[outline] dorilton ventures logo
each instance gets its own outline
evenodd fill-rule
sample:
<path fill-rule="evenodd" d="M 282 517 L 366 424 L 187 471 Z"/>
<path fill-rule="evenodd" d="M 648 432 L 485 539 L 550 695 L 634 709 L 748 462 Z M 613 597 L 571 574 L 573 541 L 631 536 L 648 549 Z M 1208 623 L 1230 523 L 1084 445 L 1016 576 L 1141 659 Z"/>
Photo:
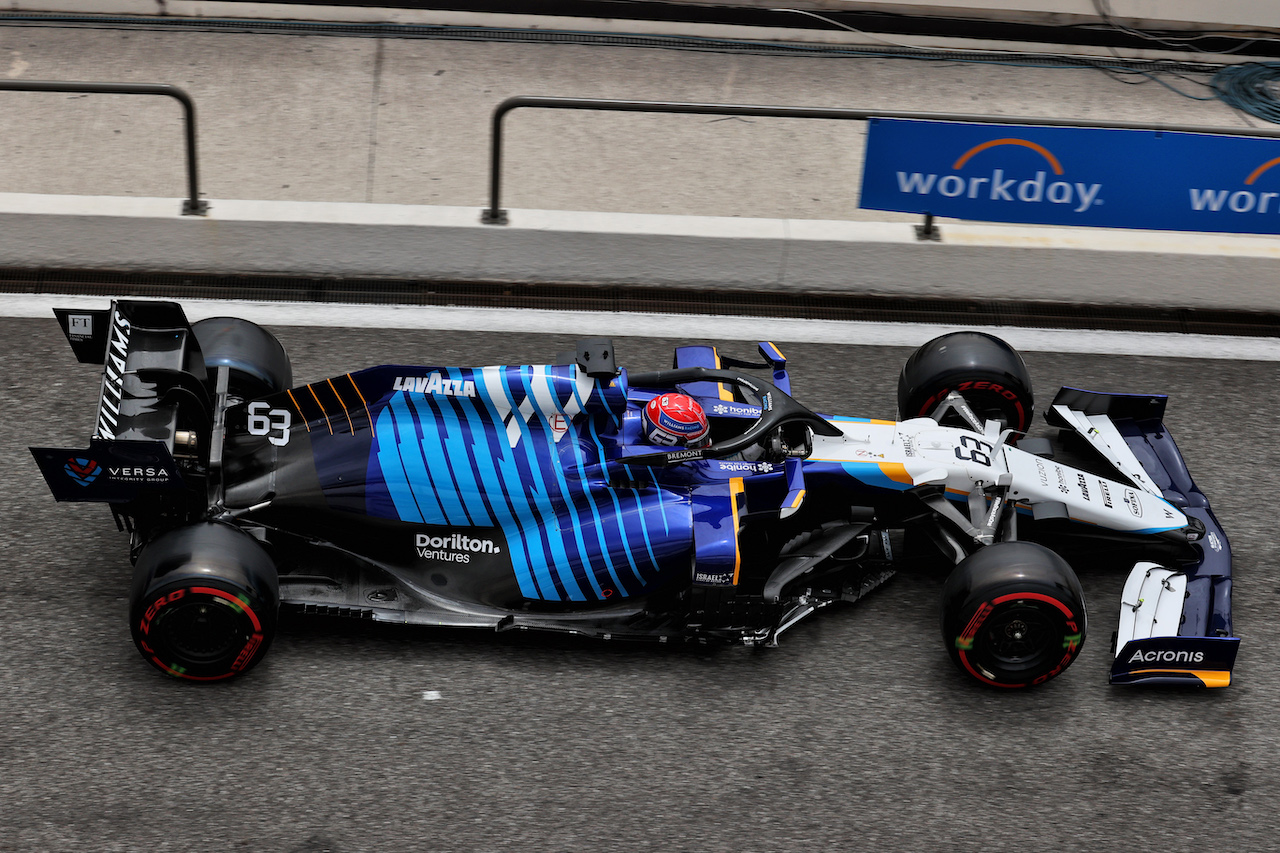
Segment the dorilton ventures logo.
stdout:
<path fill-rule="evenodd" d="M 491 554 L 501 554 L 501 547 L 490 539 L 471 538 L 465 534 L 456 532 L 437 537 L 427 533 L 419 533 L 415 535 L 415 547 L 419 558 L 439 561 L 469 563 L 472 553 Z"/>
<path fill-rule="evenodd" d="M 1272 203 L 1275 199 L 1280 198 L 1280 192 L 1262 192 L 1250 189 L 1225 188 L 1221 189 L 1189 188 L 1191 210 L 1199 212 L 1225 212 L 1239 214 L 1253 213 L 1257 214 L 1280 213 L 1280 203 Z M 1280 165 L 1280 156 L 1260 164 L 1250 172 L 1243 182 L 1244 186 L 1251 187 L 1267 172 L 1275 166 Z"/>
<path fill-rule="evenodd" d="M 1076 213 L 1083 213 L 1104 202 L 1099 196 L 1102 183 L 1086 183 L 1068 180 L 1050 180 L 1049 171 L 1056 178 L 1064 177 L 1065 171 L 1059 159 L 1047 148 L 1035 142 L 1024 139 L 1008 137 L 985 141 L 966 150 L 954 161 L 948 174 L 896 171 L 898 189 L 901 193 L 925 196 L 936 195 L 948 198 L 965 198 L 1008 203 L 1065 205 Z M 1032 173 L 995 168 L 984 169 L 982 153 L 1003 146 L 1021 147 L 1033 151 L 1043 159 L 1049 170 L 1037 170 Z"/>

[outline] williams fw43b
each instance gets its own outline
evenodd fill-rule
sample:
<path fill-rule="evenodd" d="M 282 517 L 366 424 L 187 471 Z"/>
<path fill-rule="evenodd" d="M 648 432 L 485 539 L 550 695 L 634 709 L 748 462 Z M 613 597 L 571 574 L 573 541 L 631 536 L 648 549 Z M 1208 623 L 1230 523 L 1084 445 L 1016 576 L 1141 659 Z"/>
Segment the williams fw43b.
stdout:
<path fill-rule="evenodd" d="M 823 608 L 862 597 L 899 570 L 934 567 L 947 572 L 940 611 L 943 646 L 959 669 L 984 685 L 1021 689 L 1060 675 L 1079 654 L 1086 637 L 1086 603 L 1069 561 L 1116 564 L 1126 570 L 1111 682 L 1228 685 L 1237 649 L 1230 616 L 1231 562 L 1228 541 L 1162 422 L 1166 398 L 1062 389 L 1044 413 L 1057 438 L 1024 438 L 1034 412 L 1029 375 L 1020 356 L 1000 339 L 970 331 L 945 335 L 916 349 L 900 373 L 897 421 L 818 414 L 792 399 L 784 355 L 771 343 L 760 344 L 758 364 L 728 359 L 709 346 L 680 346 L 671 369 L 637 372 L 617 368 L 610 342 L 590 339 L 546 365 L 372 367 L 294 387 L 289 359 L 273 335 L 246 320 L 219 317 L 191 324 L 174 302 L 118 301 L 105 310 L 55 312 L 79 361 L 104 365 L 96 424 L 87 447 L 32 449 L 56 499 L 106 502 L 129 539 L 134 568 L 129 627 L 142 656 L 165 674 L 200 682 L 244 674 L 264 657 L 282 610 L 418 625 L 559 631 L 603 638 L 716 641 L 768 646 L 799 621 Z"/>

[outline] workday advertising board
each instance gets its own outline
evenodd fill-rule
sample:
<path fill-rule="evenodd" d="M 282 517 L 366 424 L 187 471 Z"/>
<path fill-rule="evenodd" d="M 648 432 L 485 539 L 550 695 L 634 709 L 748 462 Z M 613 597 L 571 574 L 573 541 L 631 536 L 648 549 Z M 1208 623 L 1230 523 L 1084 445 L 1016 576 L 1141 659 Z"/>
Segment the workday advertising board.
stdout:
<path fill-rule="evenodd" d="M 973 220 L 1171 230 L 1280 234 L 1280 139 L 1158 131 L 976 124 L 888 119 L 870 120 L 860 204 L 862 208 L 931 214 Z"/>

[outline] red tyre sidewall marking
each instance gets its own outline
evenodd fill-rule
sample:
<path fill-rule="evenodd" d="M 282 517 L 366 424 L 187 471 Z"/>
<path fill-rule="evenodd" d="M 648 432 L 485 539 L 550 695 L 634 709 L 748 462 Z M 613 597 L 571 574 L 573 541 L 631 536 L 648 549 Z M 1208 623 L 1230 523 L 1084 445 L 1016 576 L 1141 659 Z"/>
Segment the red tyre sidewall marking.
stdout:
<path fill-rule="evenodd" d="M 988 383 L 984 389 L 975 388 L 972 390 L 990 390 L 1009 400 L 1014 403 L 1018 416 L 1018 424 L 1016 428 L 1019 431 L 1026 431 L 1028 424 L 1027 413 L 1017 394 L 996 383 Z M 949 392 L 951 388 L 945 388 L 928 399 L 921 407 L 917 416 L 926 417 Z M 965 390 L 976 383 L 971 381 L 962 383 L 955 390 L 960 391 Z"/>
<path fill-rule="evenodd" d="M 140 624 L 140 630 L 144 635 L 148 635 L 151 621 L 161 608 L 185 597 L 187 593 L 201 593 L 228 601 L 234 608 L 247 615 L 254 628 L 254 632 L 238 655 L 227 673 L 214 676 L 197 676 L 177 671 L 161 660 L 153 653 L 151 659 L 161 669 L 173 676 L 196 681 L 214 681 L 231 677 L 244 668 L 263 641 L 262 623 L 251 607 L 242 599 L 221 589 L 209 587 L 188 587 L 177 589 L 158 599 L 147 609 Z M 147 652 L 153 652 L 148 645 Z"/>
<path fill-rule="evenodd" d="M 1033 599 L 1050 603 L 1063 613 L 1074 626 L 1074 615 L 1066 605 L 1051 596 L 1038 593 L 1014 593 L 998 597 L 991 602 L 982 602 L 961 638 L 971 639 L 976 636 L 978 630 L 997 605 L 1013 600 Z M 958 653 L 960 659 L 965 668 L 973 677 L 986 684 L 997 687 L 1013 689 L 1026 687 L 1029 683 L 1007 684 L 997 682 L 983 675 L 969 661 L 965 650 L 961 649 Z M 1032 683 L 1039 684 L 1061 672 L 1074 657 L 1069 652 L 1051 672 L 1036 678 Z"/>
<path fill-rule="evenodd" d="M 986 619 L 994 610 L 994 602 L 983 602 L 979 606 L 961 638 L 972 640 Z M 1003 688 L 1018 688 L 1026 686 L 1026 683 L 1013 685 L 997 682 L 987 677 L 977 670 L 969 660 L 965 650 L 961 649 L 958 653 L 960 661 L 968 672 L 976 679 L 988 685 Z"/>
<path fill-rule="evenodd" d="M 1048 595 L 1037 593 L 1015 593 L 1002 596 L 991 602 L 996 605 L 1004 603 L 1011 600 L 1030 599 L 1047 602 L 1053 605 L 1065 615 L 1069 619 L 1074 619 L 1074 614 L 1066 605 L 1057 599 Z"/>

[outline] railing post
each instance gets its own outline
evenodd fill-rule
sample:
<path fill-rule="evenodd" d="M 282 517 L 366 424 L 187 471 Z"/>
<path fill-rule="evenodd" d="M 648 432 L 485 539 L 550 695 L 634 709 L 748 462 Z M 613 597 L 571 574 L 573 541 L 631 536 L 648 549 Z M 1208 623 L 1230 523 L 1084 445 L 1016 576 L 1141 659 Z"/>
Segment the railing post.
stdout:
<path fill-rule="evenodd" d="M 0 79 L 0 91 L 57 92 L 103 94 L 135 94 L 168 96 L 178 100 L 184 111 L 186 163 L 188 197 L 182 202 L 181 215 L 207 215 L 209 204 L 200 198 L 198 179 L 197 146 L 195 104 L 188 93 L 181 88 L 167 84 L 104 83 L 72 81 L 35 81 Z"/>
<path fill-rule="evenodd" d="M 502 101 L 494 110 L 491 135 L 489 207 L 481 212 L 482 224 L 509 225 L 508 213 L 500 207 L 502 155 L 502 120 L 506 113 L 521 107 L 610 111 L 750 116 L 847 120 L 868 120 L 874 118 L 961 122 L 984 124 L 1007 124 L 1112 129 L 1131 129 L 1257 137 L 1280 138 L 1280 129 L 1256 128 L 1212 128 L 1178 125 L 1156 126 L 1133 122 L 1096 120 L 1090 121 L 1057 118 L 840 108 L 818 108 L 625 100 L 513 96 Z M 921 239 L 937 239 L 938 231 L 930 215 L 920 233 Z"/>
<path fill-rule="evenodd" d="M 491 122 L 490 151 L 490 206 L 481 213 L 481 223 L 491 225 L 508 225 L 507 212 L 500 208 L 502 154 L 502 121 L 507 112 L 519 104 L 512 104 L 520 98 L 510 98 L 503 101 L 494 111 Z"/>

